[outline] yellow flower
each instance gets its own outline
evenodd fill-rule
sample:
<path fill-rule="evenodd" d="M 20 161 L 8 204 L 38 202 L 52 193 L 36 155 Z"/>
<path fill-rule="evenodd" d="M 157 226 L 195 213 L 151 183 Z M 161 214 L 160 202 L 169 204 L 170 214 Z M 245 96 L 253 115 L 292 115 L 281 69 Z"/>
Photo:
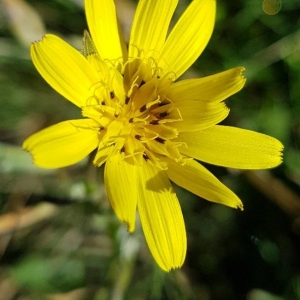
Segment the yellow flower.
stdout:
<path fill-rule="evenodd" d="M 140 0 L 135 14 L 128 48 L 125 43 L 117 18 L 113 0 L 85 0 L 86 15 L 91 36 L 85 31 L 83 50 L 81 54 L 55 35 L 46 35 L 42 41 L 32 44 L 31 54 L 34 65 L 47 82 L 58 92 L 82 110 L 83 119 L 65 121 L 45 129 L 27 138 L 22 147 L 32 154 L 35 165 L 46 168 L 59 168 L 77 163 L 97 148 L 94 165 L 98 167 L 105 163 L 105 185 L 110 203 L 119 219 L 127 224 L 130 233 L 135 230 L 136 210 L 138 210 L 146 240 L 153 256 L 160 267 L 165 271 L 182 266 L 186 253 L 186 231 L 180 206 L 170 181 L 210 201 L 242 209 L 242 203 L 236 195 L 226 187 L 195 159 L 220 166 L 243 169 L 261 169 L 274 167 L 281 163 L 282 144 L 272 137 L 247 130 L 217 124 L 228 116 L 229 110 L 222 101 L 244 87 L 243 67 L 239 67 L 204 78 L 174 81 L 185 72 L 201 53 L 210 39 L 215 21 L 216 0 L 193 0 L 168 36 L 169 24 L 178 0 Z"/>

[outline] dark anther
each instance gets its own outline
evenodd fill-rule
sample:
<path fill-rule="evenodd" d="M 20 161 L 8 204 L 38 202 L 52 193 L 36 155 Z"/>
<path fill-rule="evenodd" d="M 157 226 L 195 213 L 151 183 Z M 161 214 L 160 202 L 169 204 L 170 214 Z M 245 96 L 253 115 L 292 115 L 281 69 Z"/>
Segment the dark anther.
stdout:
<path fill-rule="evenodd" d="M 158 125 L 159 124 L 159 120 L 153 120 L 149 122 L 149 124 L 154 125 Z"/>
<path fill-rule="evenodd" d="M 165 142 L 165 140 L 159 137 L 155 138 L 156 141 L 162 144 L 166 143 Z"/>
<path fill-rule="evenodd" d="M 100 103 L 103 105 L 105 105 L 105 101 L 104 100 Z"/>
<path fill-rule="evenodd" d="M 125 101 L 126 106 L 129 102 L 130 100 L 130 97 L 126 96 Z"/>
<path fill-rule="evenodd" d="M 139 86 L 139 87 L 143 86 L 146 82 L 143 80 L 142 80 Z"/>
<path fill-rule="evenodd" d="M 137 135 L 139 134 L 135 135 L 135 137 L 137 140 L 141 140 L 141 135 Z"/>
<path fill-rule="evenodd" d="M 147 109 L 146 104 L 142 106 L 139 111 L 142 112 L 143 112 Z"/>
<path fill-rule="evenodd" d="M 158 104 L 159 107 L 169 104 L 167 101 L 165 101 Z"/>
<path fill-rule="evenodd" d="M 166 111 L 167 112 L 160 113 L 159 116 L 161 118 L 163 118 L 169 115 L 170 114 Z"/>
<path fill-rule="evenodd" d="M 147 154 L 145 153 L 143 153 L 143 157 L 146 161 L 150 159 L 149 158 Z"/>
<path fill-rule="evenodd" d="M 132 123 L 134 119 L 132 118 L 130 118 L 129 121 L 129 123 Z"/>
<path fill-rule="evenodd" d="M 157 78 L 158 79 L 162 78 L 158 75 Z"/>
<path fill-rule="evenodd" d="M 125 152 L 125 147 L 124 146 L 120 149 L 120 153 Z"/>
<path fill-rule="evenodd" d="M 111 91 L 110 94 L 110 98 L 113 99 L 115 98 L 115 94 L 114 91 Z"/>

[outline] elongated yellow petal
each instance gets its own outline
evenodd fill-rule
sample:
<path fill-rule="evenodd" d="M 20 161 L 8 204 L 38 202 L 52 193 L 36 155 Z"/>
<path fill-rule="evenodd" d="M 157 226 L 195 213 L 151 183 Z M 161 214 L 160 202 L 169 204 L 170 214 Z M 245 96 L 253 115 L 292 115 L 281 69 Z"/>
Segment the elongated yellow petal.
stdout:
<path fill-rule="evenodd" d="M 204 167 L 199 163 L 193 160 L 187 160 L 185 165 L 174 164 L 171 160 L 168 164 L 167 174 L 172 181 L 178 185 L 201 197 L 210 201 L 229 206 L 235 208 L 243 208 L 242 202 L 240 200 L 233 192 L 224 185 L 212 174 Z"/>
<path fill-rule="evenodd" d="M 182 80 L 175 83 L 171 86 L 167 96 L 170 99 L 174 102 L 179 102 L 189 100 L 197 101 L 214 102 L 220 102 L 241 90 L 245 84 L 246 80 L 243 75 L 245 69 L 242 67 L 237 67 L 226 71 L 202 78 Z"/>
<path fill-rule="evenodd" d="M 212 126 L 220 122 L 226 118 L 229 114 L 229 110 L 224 103 L 215 102 L 211 103 L 196 101 L 190 101 L 186 101 L 176 102 L 174 107 L 178 108 L 182 117 L 183 121 L 179 121 L 171 123 L 169 125 L 175 128 L 180 132 L 185 131 L 196 131 L 204 129 Z"/>
<path fill-rule="evenodd" d="M 116 156 L 112 157 L 106 162 L 104 176 L 105 186 L 108 194 L 108 198 L 116 214 L 119 219 L 127 224 L 129 232 L 133 232 L 135 229 L 136 213 L 138 197 L 138 190 L 139 190 L 137 174 L 136 170 L 137 166 L 129 163 L 124 159 L 121 163 L 120 157 Z"/>
<path fill-rule="evenodd" d="M 159 61 L 159 65 L 162 69 L 164 74 L 171 72 L 175 73 L 177 78 L 189 68 L 199 56 L 206 46 L 211 36 L 215 22 L 216 4 L 216 0 L 193 0 L 179 20 L 170 34 L 164 46 L 161 51 L 161 60 Z"/>
<path fill-rule="evenodd" d="M 178 140 L 181 142 L 186 143 L 186 147 L 181 145 L 180 150 L 181 153 L 208 163 L 226 167 L 241 169 L 262 169 L 275 167 L 282 162 L 282 155 L 283 145 L 276 139 L 267 135 L 248 130 L 233 127 L 216 125 L 201 131 L 193 132 L 185 132 L 180 134 Z"/>
<path fill-rule="evenodd" d="M 30 152 L 36 165 L 45 168 L 58 168 L 68 166 L 76 163 L 83 159 L 97 147 L 98 141 L 98 132 L 96 127 L 96 123 L 92 120 L 84 119 L 78 120 L 68 120 L 49 127 L 32 135 L 23 142 L 23 149 Z"/>
<path fill-rule="evenodd" d="M 74 104 L 80 107 L 85 106 L 88 100 L 93 94 L 92 86 L 99 80 L 99 76 L 97 74 L 91 67 L 87 60 L 76 50 L 57 36 L 51 35 L 45 35 L 43 39 L 39 42 L 36 42 L 31 45 L 31 54 L 32 60 L 35 66 L 44 79 L 59 93 Z"/>
<path fill-rule="evenodd" d="M 123 35 L 119 26 L 116 11 L 115 5 L 113 0 L 84 0 L 86 13 L 87 21 L 91 35 L 101 58 L 105 60 L 107 59 L 116 62 L 123 62 L 127 57 L 127 50 Z"/>
<path fill-rule="evenodd" d="M 171 18 L 179 0 L 140 0 L 138 4 L 133 23 L 131 33 L 129 47 L 129 58 L 138 57 L 157 57 L 165 41 Z"/>
<path fill-rule="evenodd" d="M 145 237 L 151 252 L 156 261 L 161 268 L 166 271 L 180 267 L 184 261 L 186 253 L 186 235 L 184 221 L 179 203 L 167 176 L 165 172 L 159 170 L 148 162 L 145 162 L 142 167 L 138 167 L 138 178 L 140 178 L 140 198 L 138 204 L 138 208 Z"/>

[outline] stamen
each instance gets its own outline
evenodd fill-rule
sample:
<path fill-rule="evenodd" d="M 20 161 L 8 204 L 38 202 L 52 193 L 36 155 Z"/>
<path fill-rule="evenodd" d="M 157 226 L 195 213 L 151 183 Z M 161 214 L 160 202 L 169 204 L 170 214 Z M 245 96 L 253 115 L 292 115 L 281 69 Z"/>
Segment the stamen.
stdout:
<path fill-rule="evenodd" d="M 160 103 L 159 102 L 158 106 L 161 107 L 166 105 L 170 103 L 164 102 Z"/>
<path fill-rule="evenodd" d="M 146 121 L 149 116 L 147 116 L 143 118 L 135 117 L 129 119 L 129 123 L 138 123 L 146 125 L 147 123 Z"/>
<path fill-rule="evenodd" d="M 141 113 L 145 111 L 147 108 L 147 104 L 144 104 L 139 110 Z"/>
<path fill-rule="evenodd" d="M 153 120 L 149 122 L 149 124 L 154 125 L 159 125 L 159 120 L 155 119 L 157 120 Z"/>
<path fill-rule="evenodd" d="M 159 137 L 155 138 L 156 141 L 162 144 L 166 143 L 165 142 L 165 140 Z"/>
<path fill-rule="evenodd" d="M 146 103 L 146 107 L 147 109 L 150 108 L 150 107 L 155 105 L 161 103 L 160 98 L 160 96 L 158 95 L 156 100 L 152 101 L 148 103 Z"/>
<path fill-rule="evenodd" d="M 145 109 L 148 109 L 153 106 L 160 103 L 160 96 L 158 95 L 156 100 L 149 102 L 143 105 L 139 110 L 141 113 L 145 111 L 147 110 Z"/>
<path fill-rule="evenodd" d="M 163 118 L 169 115 L 169 113 L 167 111 L 159 114 L 159 118 Z"/>
<path fill-rule="evenodd" d="M 142 136 L 137 134 L 136 136 L 135 134 L 135 138 L 138 140 L 141 140 Z"/>
<path fill-rule="evenodd" d="M 143 153 L 143 157 L 145 160 L 146 161 L 150 160 L 149 159 L 148 155 L 145 153 Z"/>
<path fill-rule="evenodd" d="M 114 91 L 110 91 L 110 98 L 113 99 L 115 98 L 115 94 Z"/>

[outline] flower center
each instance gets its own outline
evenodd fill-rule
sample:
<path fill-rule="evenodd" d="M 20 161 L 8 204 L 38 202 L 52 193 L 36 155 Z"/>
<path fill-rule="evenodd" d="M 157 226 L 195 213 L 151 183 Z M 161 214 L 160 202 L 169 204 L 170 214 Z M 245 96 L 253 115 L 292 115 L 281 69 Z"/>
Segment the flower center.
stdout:
<path fill-rule="evenodd" d="M 168 91 L 173 81 L 167 76 L 160 78 L 158 69 L 154 60 L 148 59 L 145 61 L 137 59 L 127 63 L 121 72 L 101 61 L 97 54 L 87 56 L 87 58 L 96 68 L 98 73 L 102 75 L 102 79 L 92 87 L 93 92 L 93 96 L 87 100 L 87 105 L 83 109 L 83 115 L 96 121 L 100 125 L 97 129 L 99 132 L 99 144 L 97 153 L 93 163 L 98 166 L 102 165 L 111 155 L 121 154 L 122 159 L 134 164 L 141 164 L 143 160 L 150 160 L 158 167 L 162 169 L 166 168 L 166 158 L 171 159 L 177 162 L 184 161 L 178 149 L 181 144 L 171 140 L 178 136 L 178 132 L 171 122 L 183 120 L 180 113 L 171 100 L 167 98 Z"/>

